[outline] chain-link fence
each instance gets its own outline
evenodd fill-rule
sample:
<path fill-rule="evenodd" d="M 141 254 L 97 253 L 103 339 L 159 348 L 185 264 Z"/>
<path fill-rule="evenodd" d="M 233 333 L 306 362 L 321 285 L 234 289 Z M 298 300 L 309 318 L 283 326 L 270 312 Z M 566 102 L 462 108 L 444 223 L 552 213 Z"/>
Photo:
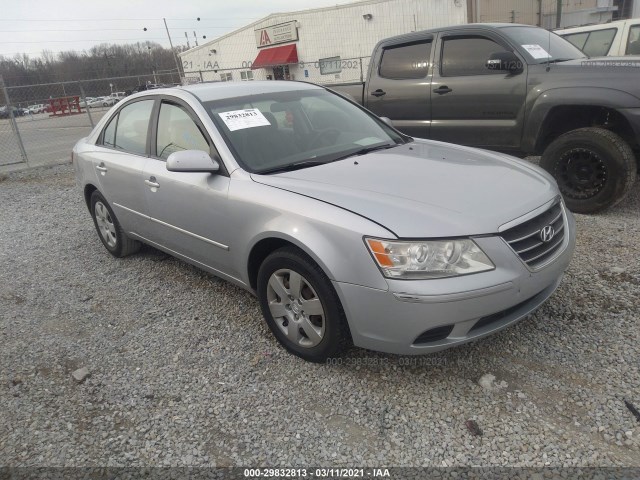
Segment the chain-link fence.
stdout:
<path fill-rule="evenodd" d="M 315 62 L 301 62 L 296 64 L 264 66 L 252 70 L 250 63 L 233 68 L 187 72 L 181 77 L 176 71 L 134 76 L 42 84 L 13 86 L 5 85 L 0 75 L 0 167 L 22 163 L 34 166 L 58 163 L 70 158 L 71 149 L 77 140 L 88 134 L 104 114 L 119 100 L 132 93 L 158 87 L 208 82 L 265 80 L 301 80 L 329 86 L 338 83 L 362 82 L 365 78 L 369 67 L 370 57 L 341 58 L 336 57 Z"/>
<path fill-rule="evenodd" d="M 88 134 L 108 109 L 120 99 L 131 93 L 159 86 L 175 85 L 180 83 L 180 76 L 173 72 L 145 75 L 32 85 L 6 86 L 0 75 L 0 166 L 24 163 L 33 166 L 57 163 L 70 157 L 71 149 L 77 140 Z"/>
<path fill-rule="evenodd" d="M 223 68 L 211 70 L 186 71 L 182 83 L 189 84 L 207 82 L 263 80 L 293 80 L 306 81 L 323 85 L 329 85 L 339 83 L 362 82 L 366 77 L 371 57 L 357 57 L 349 58 L 333 57 L 311 62 L 303 62 L 287 65 L 264 65 L 259 68 L 252 69 L 252 62 L 245 62 L 241 65 L 233 68 Z"/>

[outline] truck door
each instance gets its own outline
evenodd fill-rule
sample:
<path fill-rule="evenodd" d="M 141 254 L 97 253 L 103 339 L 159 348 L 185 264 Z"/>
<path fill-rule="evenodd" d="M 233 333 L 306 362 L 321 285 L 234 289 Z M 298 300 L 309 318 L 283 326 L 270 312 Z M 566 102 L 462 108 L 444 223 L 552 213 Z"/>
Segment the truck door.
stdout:
<path fill-rule="evenodd" d="M 438 140 L 466 145 L 509 150 L 519 148 L 524 120 L 527 77 L 526 63 L 521 60 L 524 70 L 519 73 L 489 70 L 485 65 L 486 61 L 492 53 L 512 50 L 500 37 L 488 31 L 466 32 L 444 32 L 439 36 L 437 48 L 439 58 L 434 66 L 431 88 L 431 107 L 432 111 L 431 138 Z"/>
<path fill-rule="evenodd" d="M 430 99 L 431 69 L 433 36 L 421 36 L 418 40 L 383 44 L 375 51 L 373 60 L 374 64 L 370 69 L 370 75 L 365 92 L 364 105 L 379 116 L 390 118 L 396 128 L 409 135 L 421 138 L 428 138 L 431 118 Z"/>

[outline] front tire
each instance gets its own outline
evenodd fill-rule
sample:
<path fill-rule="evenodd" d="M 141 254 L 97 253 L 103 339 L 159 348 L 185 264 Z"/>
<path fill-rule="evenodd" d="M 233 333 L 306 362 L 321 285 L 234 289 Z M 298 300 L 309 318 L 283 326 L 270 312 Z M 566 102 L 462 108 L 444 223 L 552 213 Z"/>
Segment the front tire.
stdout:
<path fill-rule="evenodd" d="M 122 228 L 112 209 L 104 197 L 96 189 L 91 196 L 90 203 L 90 210 L 98 236 L 107 250 L 115 257 L 119 258 L 127 256 L 138 251 L 141 246 L 140 242 L 127 237 Z"/>
<path fill-rule="evenodd" d="M 552 142 L 543 153 L 540 165 L 554 176 L 568 208 L 575 213 L 595 213 L 618 204 L 627 194 L 635 182 L 637 166 L 632 149 L 620 136 L 606 129 L 589 127 L 574 130 L 562 135 Z"/>
<path fill-rule="evenodd" d="M 257 283 L 257 291 L 263 315 L 270 329 L 278 341 L 290 352 L 306 360 L 314 362 L 322 362 L 341 353 L 349 347 L 351 340 L 346 319 L 339 299 L 329 279 L 319 266 L 295 247 L 287 247 L 275 251 L 266 258 L 259 269 Z"/>

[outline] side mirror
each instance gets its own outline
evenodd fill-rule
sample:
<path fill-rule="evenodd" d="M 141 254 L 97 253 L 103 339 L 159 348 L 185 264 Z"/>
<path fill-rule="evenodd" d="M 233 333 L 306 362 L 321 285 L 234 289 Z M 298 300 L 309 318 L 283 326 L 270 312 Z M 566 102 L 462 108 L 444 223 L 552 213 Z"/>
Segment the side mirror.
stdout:
<path fill-rule="evenodd" d="M 519 73 L 523 71 L 523 65 L 520 59 L 512 52 L 503 51 L 505 52 L 496 52 L 491 54 L 485 65 L 488 70 L 505 71 L 512 73 Z"/>
<path fill-rule="evenodd" d="M 383 122 L 390 126 L 395 128 L 391 120 L 387 117 L 379 117 Z"/>
<path fill-rule="evenodd" d="M 166 167 L 168 171 L 179 172 L 201 172 L 214 173 L 218 171 L 220 167 L 220 159 L 217 154 L 213 156 L 216 158 L 211 158 L 209 154 L 203 151 L 197 150 L 184 150 L 170 154 L 166 162 Z"/>

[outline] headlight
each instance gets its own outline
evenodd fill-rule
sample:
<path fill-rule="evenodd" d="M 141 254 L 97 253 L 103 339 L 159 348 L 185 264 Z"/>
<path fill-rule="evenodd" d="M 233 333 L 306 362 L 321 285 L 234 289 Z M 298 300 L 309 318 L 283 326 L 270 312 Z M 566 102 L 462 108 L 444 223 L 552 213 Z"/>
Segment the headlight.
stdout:
<path fill-rule="evenodd" d="M 366 238 L 366 243 L 376 262 L 386 277 L 401 279 L 427 279 L 449 277 L 470 274 L 495 269 L 494 265 L 476 243 L 469 239 L 459 239 L 428 241 L 414 241 L 408 242 Z"/>

